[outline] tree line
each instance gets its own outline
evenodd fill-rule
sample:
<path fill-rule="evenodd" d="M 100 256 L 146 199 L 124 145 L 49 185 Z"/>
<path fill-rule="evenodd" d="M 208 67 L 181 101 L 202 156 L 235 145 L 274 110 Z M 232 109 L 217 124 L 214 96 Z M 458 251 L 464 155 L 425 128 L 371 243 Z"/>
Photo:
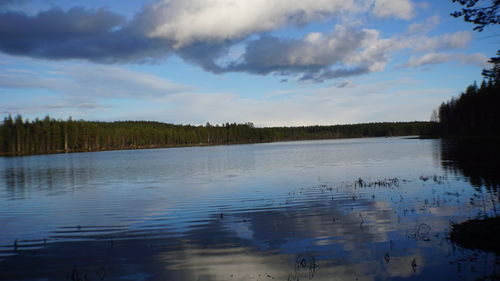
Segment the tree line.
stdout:
<path fill-rule="evenodd" d="M 488 81 L 483 81 L 479 87 L 475 83 L 471 85 L 459 96 L 441 104 L 438 110 L 438 112 L 442 135 L 447 137 L 452 136 L 500 136 L 500 90 L 499 83 L 492 79 Z"/>
<path fill-rule="evenodd" d="M 290 127 L 272 127 L 260 128 L 254 127 L 252 123 L 212 125 L 208 123 L 204 126 L 180 125 L 147 121 L 132 121 L 102 122 L 66 119 L 68 120 L 55 119 L 48 116 L 42 119 L 26 120 L 20 115 L 13 117 L 8 115 L 0 125 L 0 155 L 18 155 L 77 152 L 169 147 L 201 145 L 212 145 L 254 143 L 284 141 L 345 138 L 420 135 L 426 134 L 435 129 L 435 124 L 431 122 L 416 122 L 373 123 L 346 125 Z"/>
<path fill-rule="evenodd" d="M 496 137 L 500 137 L 500 49 L 495 57 L 490 58 L 489 63 L 493 66 L 489 69 L 484 69 L 482 73 L 485 78 L 479 88 L 475 82 L 467 87 L 466 90 L 457 97 L 443 103 L 433 115 L 431 119 L 440 123 L 440 135 L 447 137 L 461 137 L 465 136 Z M 463 17 L 464 21 L 472 23 L 475 27 L 473 29 L 482 32 L 486 26 L 495 26 L 500 24 L 500 0 L 481 1 L 475 0 L 451 0 L 463 6 L 462 9 L 451 14 L 453 17 Z"/>

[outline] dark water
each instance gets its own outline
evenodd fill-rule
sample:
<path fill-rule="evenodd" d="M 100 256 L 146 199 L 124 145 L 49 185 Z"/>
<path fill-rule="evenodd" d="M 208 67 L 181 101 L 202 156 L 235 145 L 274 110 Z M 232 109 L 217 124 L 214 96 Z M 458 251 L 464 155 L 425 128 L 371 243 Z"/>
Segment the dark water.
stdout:
<path fill-rule="evenodd" d="M 450 141 L 394 138 L 372 138 L 246 145 L 84 153 L 6 158 L 0 158 L 0 280 L 459 280 L 494 279 L 500 268 L 495 269 L 499 259 L 492 253 L 463 249 L 447 240 L 451 223 L 496 214 L 498 206 L 499 152 L 496 143 L 481 142 L 464 144 Z"/>

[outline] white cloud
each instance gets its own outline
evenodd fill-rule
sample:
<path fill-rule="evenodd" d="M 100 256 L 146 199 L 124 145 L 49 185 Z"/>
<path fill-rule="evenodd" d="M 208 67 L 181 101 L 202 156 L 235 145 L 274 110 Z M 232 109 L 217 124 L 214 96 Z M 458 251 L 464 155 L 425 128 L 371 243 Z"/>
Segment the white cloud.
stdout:
<path fill-rule="evenodd" d="M 384 18 L 395 17 L 407 20 L 413 18 L 414 14 L 414 7 L 413 3 L 409 0 L 374 0 L 374 14 L 379 17 Z"/>
<path fill-rule="evenodd" d="M 170 0 L 161 0 L 146 8 L 145 13 L 153 15 L 156 20 L 150 36 L 171 40 L 176 52 L 184 59 L 198 64 L 208 71 L 216 73 L 233 72 L 245 72 L 262 75 L 273 74 L 297 77 L 301 80 L 311 80 L 319 82 L 330 79 L 360 75 L 384 70 L 395 52 L 406 49 L 416 52 L 439 52 L 467 47 L 472 39 L 472 32 L 462 31 L 430 37 L 426 34 L 439 25 L 440 19 L 437 14 L 423 21 L 411 24 L 405 33 L 388 38 L 381 38 L 380 31 L 373 29 L 362 29 L 346 24 L 337 24 L 331 33 L 312 32 L 301 38 L 285 38 L 272 35 L 262 35 L 262 32 L 270 31 L 294 24 L 302 24 L 318 20 L 340 18 L 344 15 L 360 13 L 371 13 L 380 18 L 393 17 L 408 20 L 413 18 L 417 6 L 410 0 L 350 0 L 346 1 L 308 0 L 257 0 L 253 1 L 239 0 L 196 0 L 192 1 Z M 239 46 L 239 57 L 228 55 L 235 43 Z M 462 55 L 458 60 L 467 63 L 475 60 Z M 249 35 L 261 35 L 256 39 L 248 40 Z"/>
<path fill-rule="evenodd" d="M 429 53 L 419 57 L 411 56 L 407 63 L 400 66 L 403 67 L 409 67 L 407 68 L 438 64 L 453 61 L 457 61 L 464 64 L 469 64 L 476 65 L 482 67 L 486 67 L 487 65 L 488 57 L 481 53 L 467 54 L 443 53 Z"/>
<path fill-rule="evenodd" d="M 195 89 L 191 86 L 174 83 L 164 78 L 149 74 L 111 66 L 93 66 L 76 66 L 66 67 L 61 70 L 61 74 L 71 81 L 79 92 L 86 92 L 92 96 L 116 98 L 154 98 Z"/>
<path fill-rule="evenodd" d="M 268 126 L 330 124 L 385 121 L 427 120 L 431 110 L 451 95 L 450 91 L 417 89 L 413 92 L 404 92 L 396 88 L 403 84 L 407 85 L 415 82 L 407 79 L 372 83 L 364 83 L 353 80 L 341 82 L 322 88 L 285 87 L 281 92 L 270 92 L 265 98 L 255 99 L 241 97 L 234 93 L 203 93 L 188 85 L 181 85 L 150 74 L 107 66 L 65 64 L 59 65 L 44 62 L 46 70 L 30 72 L 18 67 L 15 71 L 3 72 L 2 76 L 9 75 L 8 79 L 0 79 L 0 88 L 9 88 L 0 95 L 8 95 L 29 94 L 14 88 L 37 88 L 37 92 L 45 93 L 31 98 L 23 104 L 6 102 L 0 106 L 0 110 L 27 115 L 43 115 L 49 112 L 53 115 L 65 118 L 69 116 L 93 120 L 105 116 L 105 120 L 154 120 L 177 123 L 204 124 L 208 121 L 212 123 L 239 122 L 252 122 L 260 126 Z M 133 102 L 133 106 L 128 105 L 126 111 L 117 103 L 109 103 L 110 99 L 125 99 L 123 103 Z M 5 68 L 12 69 L 13 65 L 7 64 Z"/>
<path fill-rule="evenodd" d="M 437 27 L 440 23 L 440 18 L 437 14 L 433 16 L 428 18 L 425 21 L 421 22 L 416 22 L 410 25 L 409 26 L 407 30 L 409 34 L 420 33 L 426 33 L 432 30 Z"/>
<path fill-rule="evenodd" d="M 362 20 L 346 23 L 342 19 L 353 15 L 354 21 L 360 20 L 359 14 L 373 13 L 376 17 L 412 19 L 416 6 L 409 0 L 166 0 L 156 0 L 128 21 L 120 15 L 103 9 L 94 11 L 81 8 L 73 8 L 67 11 L 53 9 L 32 17 L 22 13 L 4 30 L 5 34 L 17 33 L 16 40 L 4 45 L 4 51 L 16 54 L 53 59 L 66 59 L 77 58 L 102 63 L 138 62 L 146 60 L 158 60 L 172 54 L 176 54 L 185 61 L 196 64 L 211 73 L 242 72 L 264 75 L 271 74 L 290 76 L 303 80 L 321 81 L 342 77 L 350 77 L 384 70 L 395 52 L 407 48 L 415 52 L 435 52 L 466 47 L 472 39 L 472 32 L 464 31 L 431 37 L 426 34 L 439 23 L 439 16 L 433 16 L 423 22 L 411 24 L 405 33 L 384 39 L 379 30 L 359 28 Z M 108 66 L 101 66 L 93 70 L 89 68 L 61 70 L 65 79 L 59 84 L 78 92 L 85 92 L 112 97 L 154 96 L 187 90 L 181 85 L 175 85 L 165 80 Z M 310 21 L 335 20 L 341 21 L 331 32 L 312 32 L 301 38 L 285 37 L 267 33 L 283 27 L 306 24 Z M 41 87 L 49 87 L 55 82 L 35 76 L 27 85 L 37 83 Z M 10 87 L 26 87 L 21 80 L 11 79 Z M 43 25 L 43 31 L 39 38 L 34 35 L 33 26 Z M 79 22 L 94 22 L 101 23 L 88 27 L 84 24 L 73 24 L 76 16 Z M 18 53 L 17 44 L 27 44 L 26 53 Z M 68 32 L 64 27 L 65 23 L 73 25 Z M 55 26 L 52 22 L 64 23 Z M 44 33 L 58 35 L 48 36 Z"/>
<path fill-rule="evenodd" d="M 243 0 L 194 0 L 190 1 L 180 0 L 161 0 L 147 7 L 145 13 L 156 20 L 153 30 L 148 34 L 152 37 L 166 38 L 174 41 L 174 48 L 180 48 L 198 41 L 207 42 L 222 42 L 226 40 L 237 40 L 253 34 L 277 29 L 289 25 L 299 25 L 318 20 L 331 19 L 332 15 L 339 15 L 339 13 L 356 13 L 369 11 L 373 0 Z M 375 15 L 383 18 L 394 17 L 405 19 L 410 19 L 413 14 L 413 5 L 410 0 L 375 0 L 373 11 Z"/>
<path fill-rule="evenodd" d="M 411 40 L 411 43 L 415 52 L 431 51 L 440 50 L 447 50 L 467 47 L 473 37 L 472 33 L 469 31 L 460 31 L 453 33 L 449 34 L 445 34 L 433 37 L 422 36 L 416 37 Z"/>
<path fill-rule="evenodd" d="M 375 72 L 383 70 L 385 66 L 388 61 L 390 53 L 397 50 L 401 48 L 396 38 L 380 38 L 380 33 L 378 30 L 370 29 L 364 29 L 364 32 L 368 34 L 367 38 L 362 45 L 364 48 L 359 52 L 357 56 L 353 56 L 348 58 L 347 63 L 348 65 L 352 64 L 357 65 L 361 64 L 368 65 L 370 72 Z"/>
<path fill-rule="evenodd" d="M 244 53 L 239 61 L 229 65 L 224 71 L 242 71 L 259 74 L 275 73 L 286 75 L 295 74 L 300 75 L 300 80 L 313 80 L 320 81 L 328 79 L 358 75 L 383 70 L 389 59 L 389 53 L 399 47 L 395 39 L 381 39 L 379 31 L 372 29 L 364 29 L 360 30 L 338 24 L 331 33 L 310 33 L 299 39 L 283 39 L 273 36 L 267 36 L 248 42 Z"/>
<path fill-rule="evenodd" d="M 112 66 L 92 65 L 78 65 L 72 64 L 60 66 L 50 63 L 46 63 L 47 68 L 43 73 L 30 71 L 20 68 L 15 68 L 15 71 L 10 71 L 0 75 L 0 88 L 6 88 L 43 89 L 52 91 L 71 96 L 114 98 L 135 98 L 139 99 L 150 98 L 154 98 L 176 93 L 194 90 L 196 88 L 186 85 L 178 84 L 157 76 Z"/>
<path fill-rule="evenodd" d="M 347 86 L 339 89 L 336 85 L 320 88 L 306 88 L 282 95 L 271 94 L 265 99 L 255 99 L 243 98 L 231 93 L 186 93 L 170 95 L 155 101 L 155 109 L 149 107 L 147 112 L 140 108 L 130 114 L 128 118 L 162 120 L 175 123 L 205 124 L 208 120 L 212 124 L 230 122 L 253 122 L 259 126 L 285 126 L 341 124 L 367 122 L 428 120 L 431 110 L 439 105 L 445 99 L 450 97 L 454 92 L 449 90 L 431 89 L 421 89 L 410 91 L 397 90 L 401 83 L 411 84 L 416 82 L 406 79 L 372 83 L 356 83 L 356 87 Z M 120 115 L 114 119 L 124 119 Z M 168 106 L 172 110 L 164 110 Z"/>
<path fill-rule="evenodd" d="M 199 45 L 194 48 L 185 47 L 178 50 L 183 58 L 194 62 L 200 65 L 206 70 L 216 73 L 233 72 L 245 72 L 262 75 L 273 74 L 297 77 L 301 80 L 310 80 L 318 82 L 330 79 L 360 75 L 384 70 L 394 53 L 404 49 L 408 49 L 414 52 L 435 52 L 466 47 L 472 39 L 472 34 L 468 31 L 462 31 L 430 37 L 426 34 L 439 24 L 439 16 L 433 16 L 422 22 L 411 25 L 405 33 L 388 38 L 382 38 L 378 29 L 362 29 L 348 24 L 337 24 L 331 32 L 312 32 L 300 38 L 285 38 L 272 35 L 263 35 L 252 40 L 246 40 L 238 43 L 239 48 L 237 53 L 239 57 L 228 55 L 232 49 L 224 47 L 214 48 L 215 45 Z"/>

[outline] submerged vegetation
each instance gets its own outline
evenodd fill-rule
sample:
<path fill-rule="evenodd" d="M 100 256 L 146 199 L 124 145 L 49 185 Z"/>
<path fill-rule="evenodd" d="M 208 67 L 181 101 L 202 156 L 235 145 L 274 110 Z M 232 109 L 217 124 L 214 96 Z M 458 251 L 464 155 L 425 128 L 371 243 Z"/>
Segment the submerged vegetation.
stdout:
<path fill-rule="evenodd" d="M 204 145 L 236 144 L 300 140 L 366 137 L 399 136 L 427 134 L 435 124 L 430 122 L 406 122 L 324 126 L 255 128 L 252 123 L 213 125 L 208 123 L 204 126 L 182 125 L 143 121 L 99 122 L 77 120 L 56 120 L 48 116 L 43 119 L 25 120 L 19 115 L 14 118 L 10 116 L 6 117 L 0 127 L 0 155 L 17 155 L 112 150 Z"/>

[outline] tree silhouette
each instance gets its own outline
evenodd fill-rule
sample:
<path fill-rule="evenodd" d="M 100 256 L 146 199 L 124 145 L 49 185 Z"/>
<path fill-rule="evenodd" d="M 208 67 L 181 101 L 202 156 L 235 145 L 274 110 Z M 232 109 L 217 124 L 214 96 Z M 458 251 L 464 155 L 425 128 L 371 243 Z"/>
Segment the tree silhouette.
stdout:
<path fill-rule="evenodd" d="M 475 83 L 471 85 L 457 98 L 453 98 L 449 101 L 442 104 L 439 108 L 439 119 L 441 126 L 443 136 L 481 136 L 496 137 L 500 136 L 500 71 L 500 49 L 495 56 L 488 61 L 493 64 L 493 69 L 484 69 L 482 73 L 485 79 L 479 88 Z M 487 25 L 496 25 L 500 23 L 500 18 L 498 11 L 500 4 L 500 0 L 483 1 L 475 0 L 451 0 L 457 2 L 464 6 L 461 11 L 457 11 L 451 14 L 453 17 L 463 17 L 466 22 L 470 22 L 475 25 L 474 30 L 481 32 Z M 478 6 L 486 2 L 491 4 L 488 6 Z"/>
<path fill-rule="evenodd" d="M 443 136 L 500 136 L 500 113 L 498 109 L 500 105 L 500 89 L 499 84 L 490 79 L 489 81 L 484 81 L 479 88 L 475 83 L 471 85 L 457 98 L 453 98 L 449 101 L 442 104 L 439 108 L 439 116 Z"/>
<path fill-rule="evenodd" d="M 496 24 L 500 24 L 500 15 L 498 15 L 498 11 L 500 4 L 500 0 L 492 0 L 490 5 L 478 7 L 479 0 L 452 0 L 453 2 L 457 2 L 465 7 L 458 11 L 453 12 L 451 15 L 455 17 L 463 17 L 465 21 L 475 24 L 474 30 L 481 32 L 487 25 Z"/>
<path fill-rule="evenodd" d="M 463 6 L 464 6 L 460 11 L 456 11 L 450 14 L 455 17 L 463 17 L 464 21 L 472 23 L 475 25 L 474 29 L 480 32 L 483 31 L 486 26 L 500 24 L 500 17 L 499 12 L 500 4 L 500 0 L 483 1 L 475 0 L 452 0 L 453 2 L 457 2 Z M 500 78 L 500 49 L 497 52 L 497 57 L 493 57 L 488 61 L 493 64 L 493 68 L 483 70 L 483 76 L 494 79 L 497 83 Z M 490 3 L 488 6 L 479 6 L 480 4 L 485 2 Z"/>
<path fill-rule="evenodd" d="M 392 136 L 415 135 L 429 134 L 437 124 L 429 122 L 405 122 L 323 126 L 257 128 L 250 121 L 244 124 L 228 123 L 221 125 L 212 125 L 208 123 L 204 126 L 182 125 L 176 125 L 165 123 L 142 121 L 96 122 L 77 120 L 57 120 L 46 116 L 43 120 L 37 119 L 32 121 L 23 119 L 20 115 L 13 118 L 9 114 L 0 125 L 0 155 L 17 155 L 93 151 L 185 146 L 234 144 L 297 140 Z"/>
<path fill-rule="evenodd" d="M 500 50 L 498 50 L 497 53 L 497 57 L 492 57 L 488 62 L 494 65 L 493 66 L 491 69 L 484 69 L 482 73 L 482 75 L 489 79 L 493 79 L 496 83 L 499 83 L 500 81 Z"/>

